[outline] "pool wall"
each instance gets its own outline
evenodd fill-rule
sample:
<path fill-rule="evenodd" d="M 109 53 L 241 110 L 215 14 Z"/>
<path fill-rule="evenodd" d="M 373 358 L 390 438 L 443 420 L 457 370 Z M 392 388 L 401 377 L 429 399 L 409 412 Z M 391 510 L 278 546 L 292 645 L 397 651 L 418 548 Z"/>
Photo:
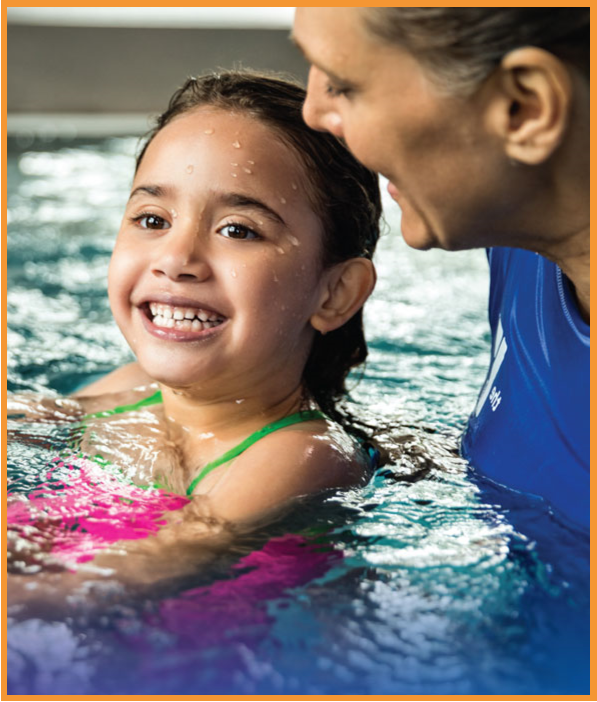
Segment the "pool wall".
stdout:
<path fill-rule="evenodd" d="M 131 116 L 138 115 L 136 132 L 146 131 L 146 114 L 160 112 L 175 88 L 187 77 L 218 68 L 249 67 L 254 69 L 284 71 L 305 81 L 308 65 L 289 41 L 289 27 L 267 26 L 267 21 L 246 27 L 230 26 L 234 21 L 234 8 L 230 8 L 229 18 L 219 15 L 215 26 L 200 26 L 200 20 L 190 17 L 187 27 L 180 21 L 172 26 L 129 26 L 92 26 L 93 15 L 78 17 L 78 25 L 66 26 L 71 19 L 67 14 L 63 26 L 56 22 L 49 24 L 43 14 L 34 13 L 41 8 L 29 8 L 29 15 L 20 8 L 20 14 L 8 14 L 7 45 L 7 104 L 9 133 L 18 134 L 23 124 L 30 125 L 32 116 L 50 121 L 54 130 L 59 132 L 64 121 L 56 116 L 67 114 L 71 117 L 70 126 L 80 116 L 86 125 L 90 116 L 124 115 L 129 118 L 121 130 L 112 121 L 109 129 L 95 129 L 97 134 L 131 133 Z M 141 13 L 138 20 L 141 25 L 150 25 Z"/>

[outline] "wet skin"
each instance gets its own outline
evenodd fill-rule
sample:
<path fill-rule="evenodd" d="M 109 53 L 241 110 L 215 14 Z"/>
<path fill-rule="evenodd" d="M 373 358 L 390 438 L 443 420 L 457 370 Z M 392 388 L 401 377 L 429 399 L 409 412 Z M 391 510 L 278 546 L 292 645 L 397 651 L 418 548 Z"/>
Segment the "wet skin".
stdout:
<path fill-rule="evenodd" d="M 318 306 L 326 281 L 320 261 L 321 225 L 307 198 L 302 167 L 294 153 L 267 127 L 249 117 L 203 108 L 178 118 L 162 130 L 151 143 L 136 175 L 110 266 L 109 296 L 115 318 L 141 366 L 151 377 L 171 387 L 200 394 L 203 399 L 242 398 L 256 394 L 282 397 L 298 386 L 313 337 L 309 319 Z M 215 325 L 199 331 L 157 326 L 150 309 L 158 305 L 206 311 Z"/>
<path fill-rule="evenodd" d="M 513 162 L 507 152 L 508 140 L 518 125 L 508 123 L 512 101 L 498 74 L 491 77 L 471 96 L 451 94 L 412 55 L 396 45 L 386 44 L 365 30 L 362 8 L 297 8 L 293 38 L 311 64 L 304 114 L 307 123 L 314 128 L 329 131 L 343 138 L 358 160 L 390 179 L 390 193 L 402 208 L 402 233 L 407 243 L 416 248 L 463 249 L 496 245 L 529 247 L 549 253 L 531 230 L 535 227 L 542 237 L 550 220 L 542 221 L 542 214 L 553 201 L 553 195 L 546 196 L 546 175 L 540 170 L 531 171 Z"/>

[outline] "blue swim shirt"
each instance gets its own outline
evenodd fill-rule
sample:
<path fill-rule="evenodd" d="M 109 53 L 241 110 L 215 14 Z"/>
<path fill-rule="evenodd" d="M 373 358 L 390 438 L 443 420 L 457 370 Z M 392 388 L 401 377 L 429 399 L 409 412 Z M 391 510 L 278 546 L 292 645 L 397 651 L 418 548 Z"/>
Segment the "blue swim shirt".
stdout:
<path fill-rule="evenodd" d="M 571 284 L 558 266 L 537 254 L 517 249 L 493 248 L 488 251 L 491 276 L 489 314 L 493 342 L 490 369 L 462 440 L 461 449 L 464 456 L 479 471 L 495 481 L 520 491 L 542 496 L 569 518 L 585 527 L 589 526 L 589 460 L 590 430 L 589 363 L 590 343 L 589 326 L 581 317 Z"/>

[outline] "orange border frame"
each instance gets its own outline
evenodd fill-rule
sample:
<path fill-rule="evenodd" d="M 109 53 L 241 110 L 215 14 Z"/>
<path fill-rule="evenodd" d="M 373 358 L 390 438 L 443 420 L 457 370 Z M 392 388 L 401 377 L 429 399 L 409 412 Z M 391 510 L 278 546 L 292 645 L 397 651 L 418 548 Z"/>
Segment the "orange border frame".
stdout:
<path fill-rule="evenodd" d="M 238 696 L 216 695 L 182 695 L 178 696 L 152 695 L 143 696 L 135 695 L 110 696 L 112 699 L 125 700 L 216 700 L 496 700 L 591 700 L 597 698 L 597 689 L 594 682 L 597 674 L 591 673 L 590 690 L 589 695 L 547 695 L 543 696 L 527 695 L 487 695 L 481 696 L 459 695 L 377 695 L 348 696 L 336 695 L 246 695 Z M 7 3 L 2 0 L 2 21 L 1 36 L 2 58 L 2 135 L 4 147 L 7 143 Z M 4 658 L 1 700 L 106 700 L 106 696 L 94 695 L 45 695 L 20 696 L 7 694 L 7 684 Z M 7 217 L 5 206 L 2 213 L 1 263 L 2 293 L 2 310 L 5 317 L 7 308 L 6 255 L 6 235 Z M 594 644 L 596 612 L 594 606 L 590 612 L 591 626 L 591 670 L 597 670 L 597 657 Z M 3 651 L 6 652 L 7 639 L 6 626 L 6 589 L 2 587 L 2 637 Z M 2 367 L 6 376 L 7 361 L 6 350 L 6 327 L 3 323 L 1 334 L 1 349 Z M 11 2 L 9 7 L 51 7 L 55 4 L 42 1 L 35 2 Z M 2 154 L 2 193 L 6 203 L 6 180 L 7 164 L 6 147 Z M 6 512 L 2 509 L 2 554 L 4 559 L 6 553 Z M 6 386 L 3 384 L 2 429 L 6 437 Z M 591 527 L 591 557 L 594 562 L 595 552 L 594 537 L 596 529 L 593 523 Z M 564 3 L 525 3 L 525 6 L 560 6 Z M 157 3 L 140 3 L 133 1 L 126 6 L 162 6 Z M 591 414 L 595 404 L 594 385 L 591 381 Z M 63 2 L 60 7 L 79 7 L 79 3 Z M 2 470 L 3 495 L 6 491 L 6 471 Z M 118 7 L 110 3 L 93 3 L 93 6 Z M 591 32 L 591 44 L 594 45 L 596 31 L 593 25 Z M 594 368 L 595 355 L 591 352 L 591 375 Z M 596 489 L 594 484 L 591 489 L 591 500 L 593 504 Z M 502 3 L 503 6 L 515 6 L 523 3 Z M 591 49 L 591 69 L 594 63 L 593 49 Z M 591 187 L 591 202 L 594 201 L 594 187 Z M 476 5 L 480 3 L 462 3 L 458 6 Z M 197 6 L 186 2 L 177 6 Z M 592 578 L 591 595 L 594 591 L 594 578 Z M 591 108 L 594 109 L 594 101 L 591 97 Z M 245 6 L 243 2 L 232 6 Z M 591 158 L 595 150 L 591 147 Z M 595 454 L 591 448 L 591 459 Z"/>

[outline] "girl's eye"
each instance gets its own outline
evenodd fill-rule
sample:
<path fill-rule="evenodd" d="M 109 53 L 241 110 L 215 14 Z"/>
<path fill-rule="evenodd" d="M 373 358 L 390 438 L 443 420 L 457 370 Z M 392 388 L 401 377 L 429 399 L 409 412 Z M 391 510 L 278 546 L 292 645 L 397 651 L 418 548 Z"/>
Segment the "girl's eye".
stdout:
<path fill-rule="evenodd" d="M 142 214 L 133 218 L 134 222 L 144 229 L 157 230 L 161 230 L 170 228 L 170 223 L 160 216 L 153 214 Z"/>
<path fill-rule="evenodd" d="M 221 235 L 227 238 L 244 240 L 257 239 L 261 238 L 258 234 L 249 228 L 241 224 L 231 223 L 223 226 L 218 231 Z"/>

